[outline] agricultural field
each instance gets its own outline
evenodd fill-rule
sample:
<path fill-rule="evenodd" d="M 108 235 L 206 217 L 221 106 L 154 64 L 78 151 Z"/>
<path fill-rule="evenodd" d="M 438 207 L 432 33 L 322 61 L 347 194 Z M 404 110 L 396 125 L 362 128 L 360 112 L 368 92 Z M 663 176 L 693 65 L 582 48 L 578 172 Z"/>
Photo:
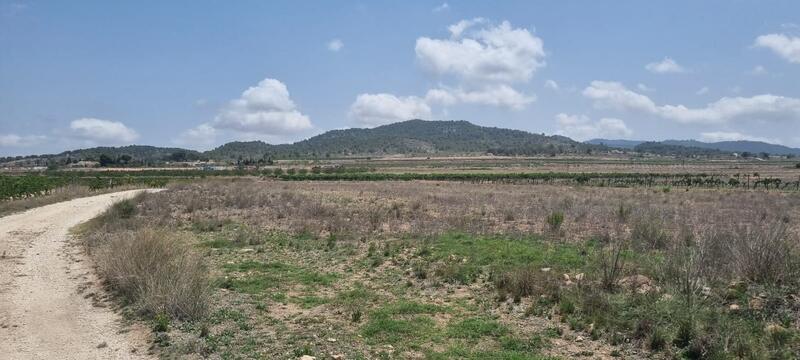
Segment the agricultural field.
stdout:
<path fill-rule="evenodd" d="M 363 171 L 320 171 L 294 166 L 240 176 L 209 177 L 170 182 L 164 191 L 142 195 L 114 206 L 100 217 L 75 229 L 105 282 L 130 319 L 146 324 L 152 331 L 151 353 L 164 358 L 407 359 L 556 359 L 587 358 L 790 359 L 800 357 L 800 248 L 800 194 L 790 186 L 747 186 L 726 182 L 675 182 L 685 177 L 668 171 L 645 174 L 609 171 L 564 173 L 465 172 L 390 172 L 374 163 Z M 753 166 L 765 174 L 768 166 L 789 179 L 798 173 L 786 164 L 726 164 L 718 169 Z M 698 175 L 714 173 L 693 168 Z"/>

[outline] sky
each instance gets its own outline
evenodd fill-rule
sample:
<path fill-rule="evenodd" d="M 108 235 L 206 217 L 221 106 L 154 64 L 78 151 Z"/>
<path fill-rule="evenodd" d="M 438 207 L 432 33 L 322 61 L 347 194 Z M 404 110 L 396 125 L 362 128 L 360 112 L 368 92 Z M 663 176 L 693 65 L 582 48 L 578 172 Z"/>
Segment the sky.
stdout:
<path fill-rule="evenodd" d="M 800 147 L 800 2 L 794 0 L 618 1 L 252 1 L 66 1 L 0 0 L 0 156 L 51 153 L 82 147 L 140 144 L 207 150 L 233 140 L 261 140 L 271 143 L 293 142 L 333 129 L 376 126 L 416 118 L 432 120 L 466 120 L 476 124 L 568 136 L 580 141 L 595 138 L 638 139 L 758 140 Z"/>

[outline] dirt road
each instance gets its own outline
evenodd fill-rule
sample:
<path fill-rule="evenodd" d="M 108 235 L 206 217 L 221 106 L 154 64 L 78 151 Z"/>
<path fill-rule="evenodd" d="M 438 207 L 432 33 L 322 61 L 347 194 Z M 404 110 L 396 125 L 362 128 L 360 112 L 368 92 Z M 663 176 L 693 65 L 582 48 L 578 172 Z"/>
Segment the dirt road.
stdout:
<path fill-rule="evenodd" d="M 141 190 L 133 190 L 73 200 L 32 209 L 25 212 L 0 218 L 0 358 L 7 359 L 140 359 L 147 358 L 146 330 L 123 326 L 121 317 L 110 309 L 89 262 L 76 246 L 69 243 L 68 231 L 71 227 L 95 217 L 114 202 L 134 196 Z"/>

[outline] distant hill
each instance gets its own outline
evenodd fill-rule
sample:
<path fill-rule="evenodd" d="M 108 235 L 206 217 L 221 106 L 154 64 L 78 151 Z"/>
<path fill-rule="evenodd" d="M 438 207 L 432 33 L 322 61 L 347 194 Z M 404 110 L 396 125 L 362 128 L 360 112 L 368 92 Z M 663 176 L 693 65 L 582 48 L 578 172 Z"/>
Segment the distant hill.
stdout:
<path fill-rule="evenodd" d="M 727 156 L 731 155 L 730 152 L 725 152 L 720 150 L 700 147 L 679 145 L 667 144 L 663 142 L 642 142 L 634 147 L 633 150 L 639 153 L 646 153 L 669 156 L 689 157 L 694 156 Z"/>
<path fill-rule="evenodd" d="M 644 142 L 645 141 L 616 139 L 617 140 L 607 139 L 591 139 L 584 142 L 588 144 L 599 145 L 604 145 L 610 147 L 625 149 L 632 149 L 636 146 Z"/>
<path fill-rule="evenodd" d="M 19 165 L 32 166 L 54 164 L 65 164 L 83 161 L 109 162 L 114 165 L 127 165 L 131 166 L 152 165 L 172 161 L 190 161 L 208 158 L 200 152 L 179 148 L 160 147 L 140 145 L 131 145 L 119 147 L 98 147 L 66 151 L 58 154 L 53 154 L 0 158 L 0 163 L 15 163 Z"/>
<path fill-rule="evenodd" d="M 695 140 L 667 140 L 659 142 L 666 145 L 681 146 L 695 148 L 718 150 L 724 152 L 731 152 L 740 153 L 748 152 L 754 154 L 767 153 L 773 155 L 796 155 L 800 156 L 800 149 L 780 145 L 757 141 L 749 141 L 745 140 L 716 142 L 708 143 Z M 638 145 L 645 143 L 645 141 L 629 140 L 592 139 L 585 143 L 627 149 L 633 149 Z"/>
<path fill-rule="evenodd" d="M 741 153 L 746 152 L 755 154 L 766 153 L 773 155 L 800 155 L 800 149 L 796 148 L 791 148 L 786 146 L 757 141 L 748 141 L 744 140 L 736 141 L 728 141 L 708 143 L 692 140 L 667 140 L 662 143 L 674 145 L 689 146 L 704 148 L 715 149 L 724 151 Z"/>
<path fill-rule="evenodd" d="M 479 126 L 466 121 L 438 121 L 410 120 L 369 129 L 361 128 L 334 130 L 291 144 L 272 145 L 261 141 L 231 142 L 205 152 L 182 149 L 135 145 L 120 147 L 100 147 L 68 151 L 58 154 L 4 158 L 0 158 L 0 163 L 14 163 L 32 165 L 66 164 L 82 160 L 97 161 L 112 165 L 150 165 L 168 162 L 211 159 L 222 161 L 237 161 L 254 162 L 271 159 L 324 158 L 330 157 L 437 154 L 442 155 L 523 155 L 581 153 L 607 150 L 604 146 L 584 144 L 562 136 L 549 136 L 518 130 Z"/>
<path fill-rule="evenodd" d="M 595 145 L 583 144 L 562 136 L 548 136 L 517 130 L 478 126 L 466 121 L 436 121 L 410 120 L 368 129 L 359 128 L 340 130 L 333 130 L 293 144 L 283 145 L 271 145 L 260 141 L 228 143 L 206 153 L 210 158 L 223 160 L 241 157 L 266 156 L 274 158 L 315 158 L 349 156 L 370 156 L 400 154 L 473 154 L 522 155 L 576 153 L 603 148 Z"/>

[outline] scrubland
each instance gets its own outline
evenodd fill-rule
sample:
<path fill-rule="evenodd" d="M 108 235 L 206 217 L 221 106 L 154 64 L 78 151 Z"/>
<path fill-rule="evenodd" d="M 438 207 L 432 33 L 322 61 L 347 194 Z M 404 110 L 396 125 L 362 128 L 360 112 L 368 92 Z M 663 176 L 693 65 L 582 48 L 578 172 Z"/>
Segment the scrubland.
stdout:
<path fill-rule="evenodd" d="M 790 359 L 800 357 L 800 287 L 798 283 L 800 196 L 797 192 L 725 189 L 633 188 L 413 181 L 399 182 L 290 182 L 248 179 L 221 179 L 174 185 L 165 191 L 121 203 L 78 230 L 107 284 L 131 317 L 149 322 L 153 327 L 154 352 L 166 358 L 299 358 L 305 355 L 323 359 L 427 358 L 507 359 L 588 358 Z"/>

